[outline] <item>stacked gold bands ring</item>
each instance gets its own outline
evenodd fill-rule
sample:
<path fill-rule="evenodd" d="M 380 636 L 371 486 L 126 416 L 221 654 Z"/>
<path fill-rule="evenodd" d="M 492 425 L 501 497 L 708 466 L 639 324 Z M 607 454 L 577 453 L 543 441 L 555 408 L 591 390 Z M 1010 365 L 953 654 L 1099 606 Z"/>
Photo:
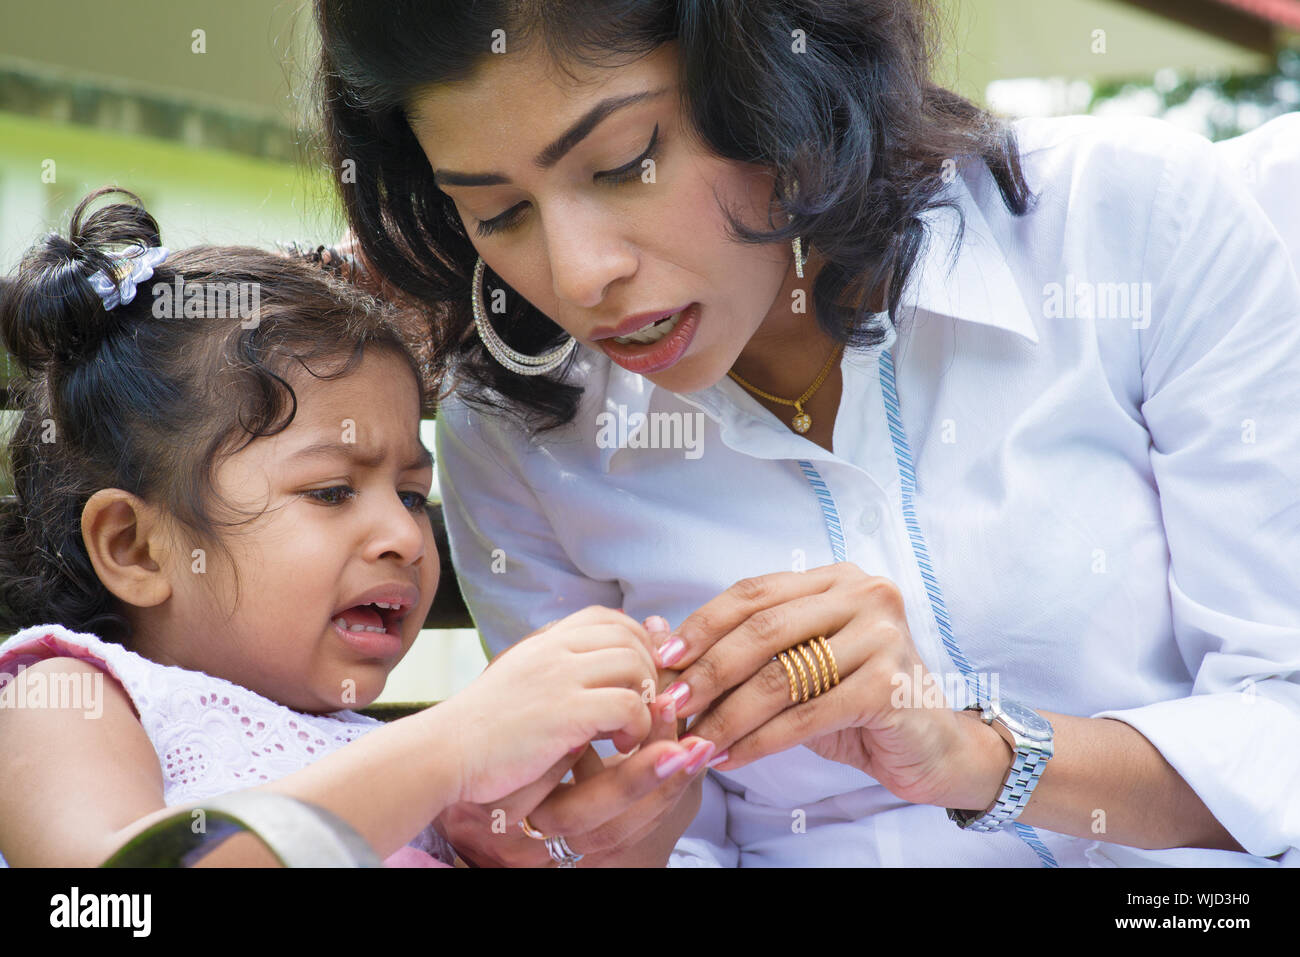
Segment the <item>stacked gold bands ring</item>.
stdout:
<path fill-rule="evenodd" d="M 826 692 L 840 682 L 838 668 L 833 654 L 824 636 L 817 636 L 780 653 L 775 657 L 784 666 L 789 682 L 791 703 L 803 703 Z"/>

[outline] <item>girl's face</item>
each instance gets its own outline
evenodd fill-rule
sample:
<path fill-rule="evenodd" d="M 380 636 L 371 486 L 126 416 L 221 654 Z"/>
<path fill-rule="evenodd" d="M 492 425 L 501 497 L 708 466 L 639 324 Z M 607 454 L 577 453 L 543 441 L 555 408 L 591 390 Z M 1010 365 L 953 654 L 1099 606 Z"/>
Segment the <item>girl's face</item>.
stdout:
<path fill-rule="evenodd" d="M 470 81 L 424 91 L 411 102 L 410 121 L 440 187 L 453 201 L 484 262 L 512 288 L 585 345 L 676 393 L 698 391 L 720 381 L 749 342 L 802 344 L 807 341 L 807 316 L 792 313 L 790 295 L 796 281 L 790 244 L 747 245 L 730 240 L 719 202 L 731 208 L 747 226 L 770 228 L 779 214 L 769 202 L 774 178 L 767 169 L 713 157 L 689 134 L 678 101 L 676 44 L 667 44 L 629 67 L 577 72 L 581 85 L 554 70 L 544 54 L 518 53 L 490 57 Z M 645 313 L 665 313 L 695 303 L 669 335 L 652 346 L 613 346 L 609 334 L 632 332 L 623 320 Z"/>
<path fill-rule="evenodd" d="M 172 598 L 159 609 L 168 618 L 156 625 L 158 633 L 173 636 L 165 648 L 168 662 L 220 676 L 302 712 L 323 712 L 368 706 L 381 691 L 390 671 L 410 648 L 428 613 L 439 579 L 438 554 L 424 504 L 432 486 L 431 457 L 419 438 L 419 401 L 413 373 L 399 357 L 372 347 L 352 374 L 338 380 L 320 381 L 296 367 L 287 376 L 299 400 L 294 422 L 278 435 L 261 438 L 221 463 L 214 480 L 225 499 L 260 517 L 225 534 L 239 571 L 238 603 L 232 578 L 210 553 L 201 573 L 189 547 L 178 547 Z M 341 616 L 351 622 L 387 623 L 386 632 L 342 633 L 333 621 Z M 403 603 L 399 611 L 344 611 L 353 605 L 385 598 Z"/>

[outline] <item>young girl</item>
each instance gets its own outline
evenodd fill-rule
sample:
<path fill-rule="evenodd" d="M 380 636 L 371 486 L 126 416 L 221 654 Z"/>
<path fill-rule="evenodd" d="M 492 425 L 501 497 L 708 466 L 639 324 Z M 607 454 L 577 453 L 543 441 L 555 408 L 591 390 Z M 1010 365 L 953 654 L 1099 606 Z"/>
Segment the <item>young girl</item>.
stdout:
<path fill-rule="evenodd" d="M 391 309 L 302 259 L 247 248 L 201 247 L 168 253 L 151 216 L 135 201 L 92 208 L 102 189 L 77 206 L 68 236 L 52 235 L 30 252 L 2 291 L 0 335 L 23 374 L 21 417 L 8 445 L 16 498 L 0 519 L 0 627 L 16 633 L 0 649 L 0 851 L 10 865 L 94 866 L 174 807 L 244 788 L 275 792 L 323 806 L 352 825 L 390 866 L 450 864 L 454 853 L 430 826 L 442 809 L 456 802 L 499 802 L 513 824 L 538 806 L 592 738 L 608 737 L 629 756 L 614 771 L 648 790 L 671 773 L 698 773 L 713 755 L 702 739 L 677 740 L 671 704 L 644 694 L 658 679 L 648 629 L 618 611 L 593 606 L 555 623 L 495 662 L 465 690 L 435 707 L 385 725 L 352 711 L 371 703 L 417 636 L 438 588 L 438 556 L 425 506 L 432 479 L 430 455 L 418 438 L 423 392 L 417 353 Z M 208 855 L 203 864 L 254 864 L 272 861 L 250 835 L 240 835 Z"/>

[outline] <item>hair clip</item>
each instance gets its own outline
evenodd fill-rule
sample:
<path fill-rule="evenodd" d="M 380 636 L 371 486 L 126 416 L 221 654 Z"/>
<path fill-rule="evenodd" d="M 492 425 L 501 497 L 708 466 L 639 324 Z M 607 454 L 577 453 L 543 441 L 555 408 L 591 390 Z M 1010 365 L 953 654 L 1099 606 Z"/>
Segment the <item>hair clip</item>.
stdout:
<path fill-rule="evenodd" d="M 127 248 L 122 256 L 114 257 L 111 276 L 106 270 L 99 270 L 88 277 L 88 281 L 103 302 L 105 310 L 113 310 L 117 305 L 130 303 L 135 297 L 137 284 L 152 277 L 155 267 L 161 264 L 169 254 L 169 249 L 160 246 L 146 248 L 140 245 L 134 245 Z"/>

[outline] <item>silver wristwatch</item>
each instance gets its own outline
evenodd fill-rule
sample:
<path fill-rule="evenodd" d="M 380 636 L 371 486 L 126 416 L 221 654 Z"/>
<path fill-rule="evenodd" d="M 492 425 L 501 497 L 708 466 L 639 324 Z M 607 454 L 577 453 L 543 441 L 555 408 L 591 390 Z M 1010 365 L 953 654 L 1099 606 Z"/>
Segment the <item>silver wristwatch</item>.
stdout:
<path fill-rule="evenodd" d="M 982 812 L 947 808 L 948 817 L 964 830 L 987 832 L 998 831 L 1008 826 L 1020 816 L 1053 752 L 1053 729 L 1051 723 L 1034 711 L 1013 701 L 995 699 L 989 702 L 972 704 L 965 709 L 979 711 L 984 724 L 1001 726 L 996 729 L 1011 746 L 1014 752 L 1011 768 L 998 796 L 990 808 Z"/>

